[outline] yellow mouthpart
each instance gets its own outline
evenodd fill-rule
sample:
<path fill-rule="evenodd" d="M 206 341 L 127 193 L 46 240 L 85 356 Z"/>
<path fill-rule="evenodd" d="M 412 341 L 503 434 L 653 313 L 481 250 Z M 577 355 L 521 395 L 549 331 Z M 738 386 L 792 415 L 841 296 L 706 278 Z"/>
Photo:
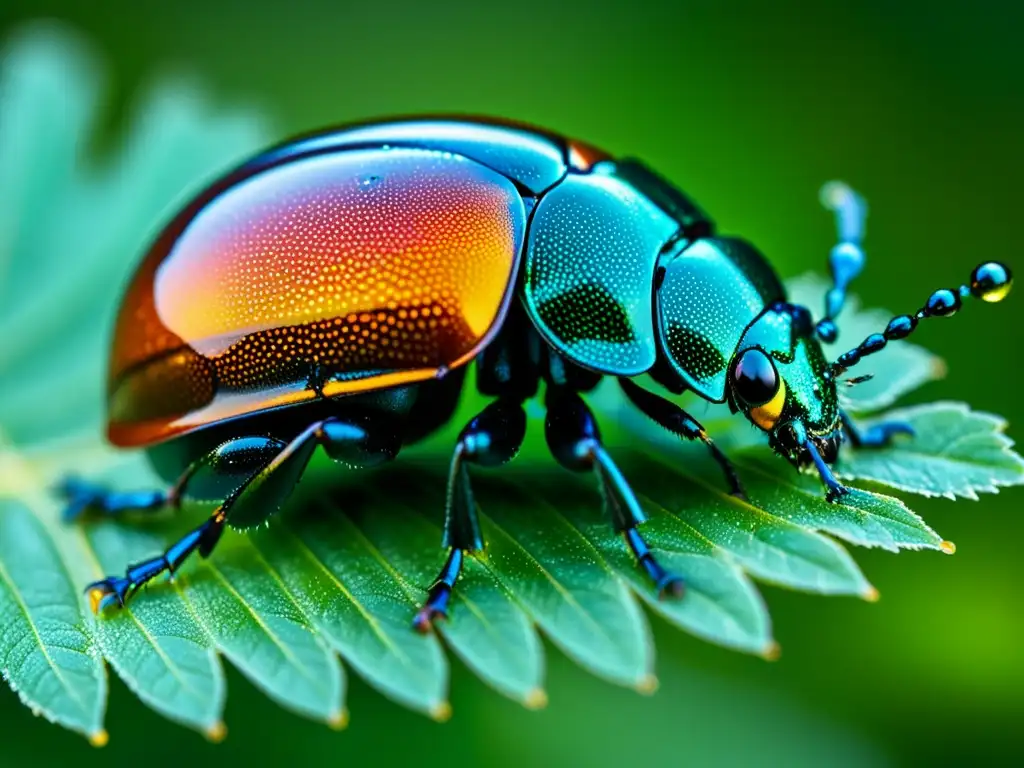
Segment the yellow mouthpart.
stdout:
<path fill-rule="evenodd" d="M 772 399 L 766 403 L 751 409 L 749 415 L 752 421 L 758 426 L 766 431 L 772 430 L 780 417 L 785 404 L 786 394 L 786 389 L 785 382 L 780 378 L 778 390 Z"/>

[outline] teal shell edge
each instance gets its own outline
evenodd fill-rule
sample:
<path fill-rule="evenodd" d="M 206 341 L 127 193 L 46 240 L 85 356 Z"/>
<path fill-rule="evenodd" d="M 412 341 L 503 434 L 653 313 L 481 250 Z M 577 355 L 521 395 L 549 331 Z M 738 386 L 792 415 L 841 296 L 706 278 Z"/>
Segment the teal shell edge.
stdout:
<path fill-rule="evenodd" d="M 712 237 L 695 240 L 664 264 L 665 274 L 657 292 L 659 344 L 672 370 L 679 375 L 688 387 L 704 398 L 716 402 L 725 401 L 729 364 L 746 330 L 767 307 L 786 298 L 784 289 L 774 271 L 760 253 L 746 241 L 728 237 Z"/>
<path fill-rule="evenodd" d="M 613 164 L 588 174 L 569 174 L 539 200 L 527 233 L 522 292 L 525 308 L 543 338 L 575 364 L 609 375 L 636 376 L 652 368 L 657 358 L 653 287 L 659 253 L 679 229 L 679 223 L 628 182 L 616 176 Z"/>

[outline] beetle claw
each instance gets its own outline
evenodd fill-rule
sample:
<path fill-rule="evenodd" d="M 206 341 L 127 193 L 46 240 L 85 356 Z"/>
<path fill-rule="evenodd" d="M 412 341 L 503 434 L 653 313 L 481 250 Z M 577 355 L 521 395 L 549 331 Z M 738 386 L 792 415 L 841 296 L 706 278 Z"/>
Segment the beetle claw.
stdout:
<path fill-rule="evenodd" d="M 116 603 L 118 608 L 123 608 L 129 591 L 133 583 L 125 577 L 110 577 L 90 584 L 85 591 L 93 614 L 99 614 Z"/>
<path fill-rule="evenodd" d="M 837 484 L 837 485 L 828 487 L 826 494 L 826 501 L 830 503 L 834 503 L 839 500 L 843 496 L 849 494 L 850 490 L 848 487 Z"/>
<path fill-rule="evenodd" d="M 657 588 L 659 600 L 674 600 L 682 598 L 685 593 L 685 582 L 681 577 L 671 573 L 665 573 L 657 582 Z"/>
<path fill-rule="evenodd" d="M 437 621 L 448 621 L 447 611 L 428 605 L 420 609 L 417 613 L 412 623 L 415 630 L 422 634 L 427 634 L 433 629 Z"/>

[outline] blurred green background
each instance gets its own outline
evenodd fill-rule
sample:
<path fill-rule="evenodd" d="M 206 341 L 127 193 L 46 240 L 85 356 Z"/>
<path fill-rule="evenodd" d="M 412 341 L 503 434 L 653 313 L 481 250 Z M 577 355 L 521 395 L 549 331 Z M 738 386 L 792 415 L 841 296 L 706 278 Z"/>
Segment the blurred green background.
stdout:
<path fill-rule="evenodd" d="M 450 111 L 484 113 L 535 122 L 620 153 L 640 156 L 695 197 L 726 231 L 740 233 L 757 243 L 786 276 L 824 268 L 834 229 L 815 198 L 822 181 L 842 177 L 871 202 L 867 268 L 856 289 L 868 304 L 910 311 L 935 287 L 957 285 L 980 259 L 1001 258 L 1023 270 L 1018 237 L 1024 173 L 1024 5 L 999 2 L 706 2 L 438 3 L 256 2 L 94 3 L 5 0 L 0 9 L 0 34 L 30 19 L 57 18 L 84 34 L 110 68 L 113 88 L 95 152 L 113 148 L 137 94 L 159 74 L 180 73 L 202 84 L 214 102 L 255 107 L 272 117 L 282 136 L 317 126 L 397 113 Z M 1007 764 L 1024 762 L 1024 633 L 1021 492 L 1008 491 L 979 503 L 913 499 L 910 504 L 959 549 L 954 559 L 932 554 L 854 553 L 883 598 L 878 604 L 803 596 L 765 587 L 784 657 L 774 664 L 717 649 L 654 621 L 662 691 L 648 699 L 595 680 L 549 649 L 549 708 L 532 714 L 492 693 L 456 663 L 452 672 L 453 721 L 440 726 L 388 703 L 350 675 L 351 728 L 340 735 L 277 709 L 237 674 L 229 674 L 228 741 L 216 747 L 146 711 L 112 676 L 108 749 L 92 752 L 80 738 L 36 720 L 7 690 L 0 690 L 6 738 L 0 764 L 174 765 L 229 761 L 341 764 L 354 761 L 439 763 L 448 756 L 486 765 L 740 764 Z M 1024 296 L 997 308 L 970 307 L 957 320 L 924 329 L 917 339 L 949 360 L 949 376 L 917 393 L 916 399 L 956 398 L 1007 417 L 1017 438 L 1024 420 L 1019 371 Z"/>

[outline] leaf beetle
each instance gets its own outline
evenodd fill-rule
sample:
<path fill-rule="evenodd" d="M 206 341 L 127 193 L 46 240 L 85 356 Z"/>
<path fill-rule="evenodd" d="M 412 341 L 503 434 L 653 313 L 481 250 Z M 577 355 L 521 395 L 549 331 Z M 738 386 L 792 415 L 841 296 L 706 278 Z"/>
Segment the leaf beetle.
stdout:
<path fill-rule="evenodd" d="M 688 197 L 636 160 L 618 160 L 588 145 L 516 123 L 460 118 L 418 118 L 350 126 L 300 137 L 259 154 L 200 193 L 160 233 L 127 286 L 113 334 L 108 385 L 108 438 L 119 447 L 145 449 L 170 491 L 114 493 L 77 479 L 65 482 L 68 519 L 90 509 L 106 513 L 176 506 L 189 491 L 222 500 L 209 519 L 163 553 L 86 588 L 93 610 L 119 605 L 158 574 L 175 571 L 193 552 L 209 556 L 227 524 L 243 530 L 263 523 L 281 506 L 299 480 L 316 447 L 351 468 L 378 465 L 448 421 L 454 411 L 468 363 L 477 363 L 477 386 L 491 402 L 464 427 L 452 452 L 443 539 L 448 558 L 412 623 L 422 632 L 444 616 L 465 555 L 483 547 L 468 467 L 501 465 L 515 457 L 527 429 L 523 405 L 544 383 L 545 437 L 555 460 L 572 471 L 594 471 L 614 524 L 661 595 L 681 595 L 683 580 L 661 566 L 637 529 L 645 514 L 601 440 L 597 421 L 582 397 L 606 375 L 617 378 L 629 402 L 681 439 L 701 441 L 720 464 L 732 494 L 743 495 L 737 473 L 700 424 L 677 405 L 633 380 L 644 373 L 671 394 L 689 390 L 741 413 L 766 434 L 772 448 L 798 467 L 817 469 L 831 501 L 846 492 L 829 470 L 843 438 L 859 449 L 882 445 L 909 426 L 892 422 L 860 432 L 839 407 L 837 377 L 893 340 L 906 338 L 923 318 L 953 315 L 967 296 L 999 302 L 1011 287 L 1010 269 L 994 261 L 976 267 L 967 286 L 934 292 L 919 312 L 899 317 L 830 364 L 819 342 L 833 342 L 849 282 L 862 270 L 865 205 L 851 189 L 835 183 L 822 192 L 838 221 L 838 243 L 829 254 L 834 286 L 826 296 L 824 318 L 815 324 L 808 309 L 788 303 L 780 280 L 762 255 L 743 239 L 718 235 L 707 216 Z"/>

